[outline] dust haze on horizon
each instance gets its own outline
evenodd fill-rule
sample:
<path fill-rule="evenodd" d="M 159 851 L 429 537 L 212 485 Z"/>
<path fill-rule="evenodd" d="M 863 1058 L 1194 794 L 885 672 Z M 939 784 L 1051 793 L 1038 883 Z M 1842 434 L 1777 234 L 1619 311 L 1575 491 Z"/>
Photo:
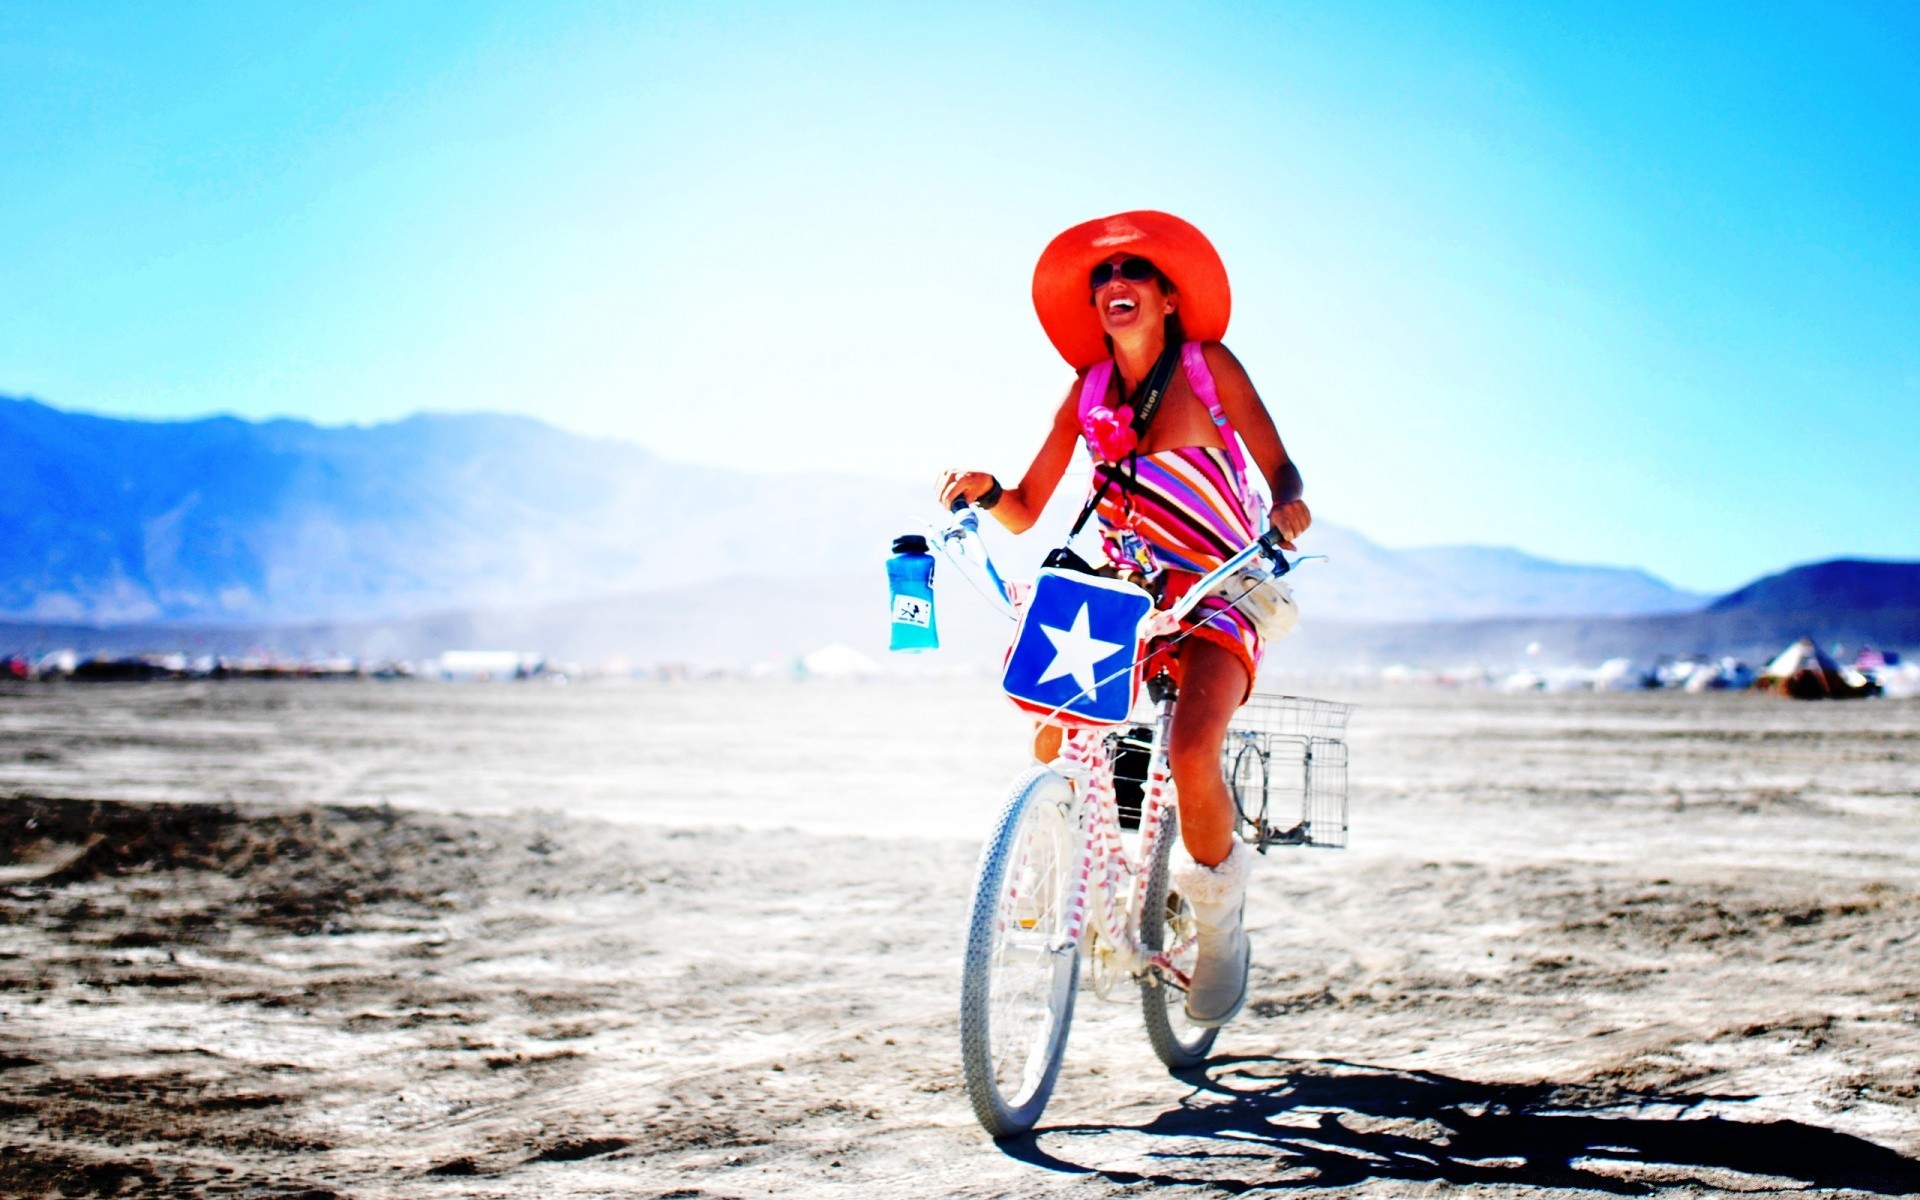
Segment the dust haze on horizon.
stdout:
<path fill-rule="evenodd" d="M 516 2 L 408 11 L 362 3 L 311 12 L 16 5 L 0 16 L 0 60 L 15 85 L 0 103 L 0 221 L 10 232 L 0 287 L 29 301 L 0 309 L 0 390 L 72 409 L 163 419 L 218 412 L 365 424 L 423 411 L 513 411 L 680 459 L 766 471 L 816 469 L 918 481 L 951 462 L 1018 474 L 1069 378 L 1035 324 L 1025 289 L 1038 248 L 1067 223 L 1127 207 L 1163 207 L 1197 222 L 1218 244 L 1236 284 L 1232 345 L 1267 396 L 1322 515 L 1392 546 L 1493 543 L 1564 561 L 1633 564 L 1693 590 L 1719 591 L 1788 564 L 1845 555 L 1920 558 L 1920 342 L 1920 153 L 1920 81 L 1902 60 L 1920 28 L 1913 9 L 1690 5 L 1685 11 L 1396 4 L 1297 6 L 1277 14 L 1221 5 L 979 6 L 948 12 L 839 7 Z"/>

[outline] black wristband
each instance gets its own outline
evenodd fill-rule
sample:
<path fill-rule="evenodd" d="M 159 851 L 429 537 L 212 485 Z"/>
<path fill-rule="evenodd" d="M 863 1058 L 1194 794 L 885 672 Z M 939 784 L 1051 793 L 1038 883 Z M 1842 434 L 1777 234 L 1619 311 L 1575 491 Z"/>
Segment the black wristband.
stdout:
<path fill-rule="evenodd" d="M 975 504 L 982 509 L 989 510 L 995 507 L 1003 495 L 1003 489 L 996 477 L 990 476 L 991 483 L 989 489 L 976 499 Z"/>

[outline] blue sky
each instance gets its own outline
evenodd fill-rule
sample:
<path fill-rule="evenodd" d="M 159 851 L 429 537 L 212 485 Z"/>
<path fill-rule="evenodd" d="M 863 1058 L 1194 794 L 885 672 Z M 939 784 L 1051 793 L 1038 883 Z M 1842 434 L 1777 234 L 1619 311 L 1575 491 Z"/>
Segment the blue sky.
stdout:
<path fill-rule="evenodd" d="M 948 463 L 1019 474 L 1069 378 L 1033 321 L 1026 288 L 1039 247 L 1068 223 L 1130 207 L 1163 207 L 1197 222 L 1219 245 L 1236 287 L 1230 344 L 1248 365 L 1305 472 L 1315 511 L 1392 545 L 1495 542 L 1562 559 L 1643 565 L 1684 586 L 1719 590 L 1788 563 L 1845 554 L 1920 556 L 1920 73 L 1920 10 L 1908 5 L 686 5 L 541 3 L 298 6 L 10 5 L 0 11 L 0 391 L 92 411 L 160 418 L 223 412 L 370 423 L 421 410 L 513 410 L 694 460 L 927 478 Z"/>

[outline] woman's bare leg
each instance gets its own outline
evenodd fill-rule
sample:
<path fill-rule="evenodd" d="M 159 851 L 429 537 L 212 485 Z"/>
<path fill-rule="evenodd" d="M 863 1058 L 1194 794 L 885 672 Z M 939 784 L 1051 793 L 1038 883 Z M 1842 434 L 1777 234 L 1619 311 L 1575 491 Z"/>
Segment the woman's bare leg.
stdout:
<path fill-rule="evenodd" d="M 1182 840 L 1194 862 L 1209 866 L 1223 862 L 1233 847 L 1235 810 L 1221 768 L 1221 751 L 1228 725 L 1248 693 L 1249 678 L 1241 660 L 1226 648 L 1199 638 L 1190 638 L 1181 647 L 1181 684 L 1173 715 L 1169 749 L 1169 762 L 1177 793 Z"/>

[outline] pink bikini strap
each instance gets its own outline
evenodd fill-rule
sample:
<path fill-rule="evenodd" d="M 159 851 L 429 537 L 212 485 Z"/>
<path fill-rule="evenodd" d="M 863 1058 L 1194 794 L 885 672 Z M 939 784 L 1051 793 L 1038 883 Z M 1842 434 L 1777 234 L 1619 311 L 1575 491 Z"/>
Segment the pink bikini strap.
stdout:
<path fill-rule="evenodd" d="M 1084 376 L 1078 401 L 1078 419 L 1089 454 L 1097 458 L 1090 435 L 1089 411 L 1092 407 L 1106 403 L 1106 396 L 1114 368 L 1113 360 L 1109 359 L 1092 365 Z"/>
<path fill-rule="evenodd" d="M 1246 463 L 1241 443 L 1218 396 L 1215 381 L 1205 361 L 1203 345 L 1200 341 L 1189 341 L 1183 344 L 1181 352 L 1184 371 L 1191 387 L 1207 408 L 1212 420 L 1220 431 L 1242 497 L 1251 505 L 1253 493 L 1248 485 Z M 1090 457 L 1099 458 L 1093 448 L 1088 416 L 1091 407 L 1107 403 L 1107 394 L 1115 366 L 1111 358 L 1092 365 L 1083 378 L 1078 403 L 1078 419 Z M 1249 513 L 1257 525 L 1263 514 Z"/>
<path fill-rule="evenodd" d="M 1182 361 L 1190 386 L 1206 406 L 1214 423 L 1220 432 L 1243 499 L 1249 505 L 1250 513 L 1258 527 L 1260 515 L 1251 512 L 1253 493 L 1248 484 L 1246 465 L 1241 443 L 1218 396 L 1215 381 L 1205 361 L 1202 342 L 1189 340 L 1182 346 Z"/>
<path fill-rule="evenodd" d="M 1183 344 L 1182 351 L 1183 366 L 1191 386 L 1206 405 L 1215 424 L 1225 430 L 1231 428 L 1217 395 L 1216 387 L 1205 361 L 1200 343 L 1190 341 Z M 1105 404 L 1115 365 L 1111 358 L 1092 365 L 1084 376 L 1078 399 L 1078 420 L 1083 431 L 1089 429 L 1088 414 L 1093 406 Z M 1230 438 L 1229 453 L 1237 470 L 1244 469 L 1239 449 Z"/>

